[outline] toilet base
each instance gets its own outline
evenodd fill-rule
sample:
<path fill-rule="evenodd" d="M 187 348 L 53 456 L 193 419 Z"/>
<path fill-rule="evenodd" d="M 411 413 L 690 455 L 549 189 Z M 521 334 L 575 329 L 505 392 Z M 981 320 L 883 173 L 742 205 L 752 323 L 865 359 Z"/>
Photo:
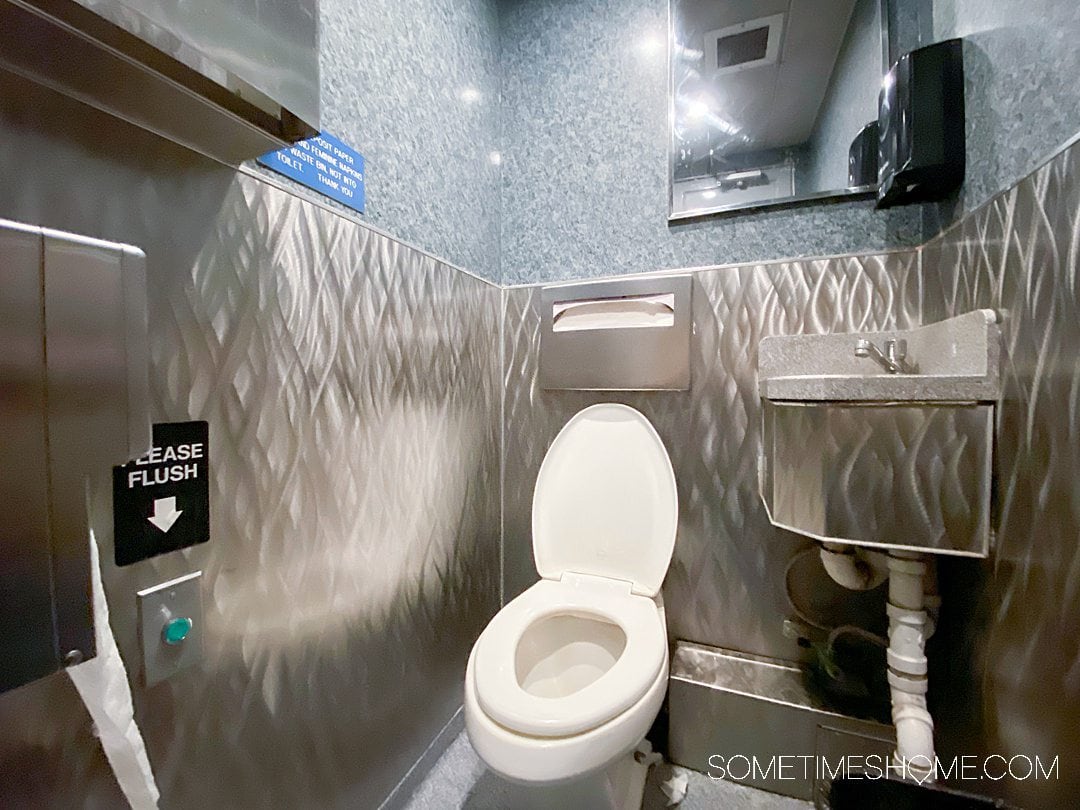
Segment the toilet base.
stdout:
<path fill-rule="evenodd" d="M 653 753 L 651 743 L 647 740 L 642 740 L 634 751 L 618 760 L 602 773 L 612 803 L 611 810 L 641 810 L 645 786 L 649 769 L 662 759 L 659 754 Z"/>
<path fill-rule="evenodd" d="M 620 757 L 605 769 L 590 775 L 555 784 L 526 784 L 504 780 L 489 771 L 488 777 L 501 781 L 499 793 L 506 806 L 521 810 L 568 810 L 572 808 L 588 808 L 592 810 L 641 810 L 645 784 L 650 766 L 661 759 L 658 754 L 653 754 L 650 743 L 644 739 L 636 749 Z"/>

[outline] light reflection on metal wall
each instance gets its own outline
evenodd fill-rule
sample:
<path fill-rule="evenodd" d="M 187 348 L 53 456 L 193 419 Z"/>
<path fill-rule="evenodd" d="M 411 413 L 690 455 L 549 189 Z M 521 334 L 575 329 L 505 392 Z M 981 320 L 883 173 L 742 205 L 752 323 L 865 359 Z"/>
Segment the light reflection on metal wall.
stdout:
<path fill-rule="evenodd" d="M 242 178 L 224 199 L 217 227 L 195 260 L 185 302 L 173 301 L 174 326 L 155 340 L 153 368 L 168 383 L 158 389 L 161 411 L 210 420 L 213 475 L 211 511 L 215 534 L 200 564 L 207 576 L 207 658 L 202 679 L 186 678 L 147 694 L 147 716 L 173 715 L 173 724 L 153 724 L 145 731 L 163 793 L 183 806 L 331 806 L 346 796 L 359 807 L 381 799 L 416 755 L 416 737 L 428 740 L 460 703 L 460 680 L 469 646 L 498 604 L 496 381 L 491 343 L 497 329 L 497 289 L 254 179 Z M 146 570 L 111 577 L 112 593 L 124 594 L 147 576 Z M 207 742 L 207 728 L 227 728 L 229 754 Z M 178 559 L 147 563 L 164 579 Z"/>
<path fill-rule="evenodd" d="M 537 384 L 537 341 L 540 312 L 540 287 L 512 288 L 506 294 L 504 335 L 506 364 L 504 519 L 506 597 L 522 591 L 536 576 L 531 560 L 529 511 L 533 484 L 543 454 L 559 428 L 577 409 L 595 401 L 618 400 L 638 408 L 654 422 L 671 455 L 679 487 L 680 509 L 679 537 L 665 586 L 670 636 L 758 654 L 790 659 L 798 656 L 797 644 L 781 634 L 785 603 L 781 573 L 791 555 L 805 541 L 771 526 L 759 499 L 757 476 L 761 421 L 756 378 L 756 346 L 764 335 L 906 328 L 919 324 L 921 314 L 900 298 L 904 280 L 917 274 L 918 257 L 910 253 L 725 268 L 694 273 L 693 301 L 695 332 L 691 349 L 691 391 L 630 394 L 542 391 Z M 816 586 L 843 611 L 843 593 L 823 575 Z"/>
<path fill-rule="evenodd" d="M 939 566 L 943 603 L 941 622 L 930 648 L 932 701 L 941 755 L 1002 753 L 1061 758 L 1058 779 L 963 783 L 964 788 L 1008 798 L 1024 807 L 1067 807 L 1080 789 L 1080 583 L 1080 363 L 1080 146 L 1072 148 L 917 252 L 704 270 L 695 273 L 692 391 L 628 395 L 541 391 L 536 384 L 540 288 L 508 289 L 505 302 L 505 586 L 508 599 L 535 579 L 530 553 L 529 509 L 532 486 L 545 450 L 564 420 L 587 403 L 620 400 L 641 409 L 657 426 L 675 463 L 681 506 L 679 537 L 664 589 L 671 637 L 786 659 L 799 657 L 794 643 L 781 635 L 784 566 L 803 541 L 769 525 L 757 495 L 757 460 L 761 419 L 755 378 L 756 346 L 764 335 L 909 328 L 980 308 L 995 308 L 1002 318 L 1006 390 L 996 429 L 997 503 L 995 522 L 997 544 L 989 561 L 945 560 Z M 835 589 L 816 566 L 795 568 L 795 588 L 822 609 L 841 609 L 844 601 L 862 600 L 861 622 L 875 621 L 884 607 Z"/>
<path fill-rule="evenodd" d="M 293 197 L 80 109 L 87 130 L 71 134 L 72 102 L 28 98 L 0 110 L 0 215 L 141 245 L 148 250 L 157 418 L 210 418 L 217 478 L 213 498 L 215 537 L 209 545 L 105 575 L 115 606 L 131 599 L 131 615 L 114 608 L 118 641 L 132 662 L 135 588 L 199 566 L 208 572 L 210 623 L 206 667 L 134 697 L 167 806 L 367 806 L 387 793 L 457 704 L 463 656 L 497 603 L 498 451 L 495 288 Z M 1004 316 L 1006 396 L 998 424 L 997 546 L 989 562 L 945 561 L 940 572 L 946 602 L 931 651 L 934 708 L 942 754 L 992 752 L 1062 755 L 1058 781 L 982 783 L 1029 807 L 1064 806 L 1080 789 L 1074 763 L 1080 750 L 1080 508 L 1078 239 L 1080 212 L 1080 150 L 1073 148 L 920 252 L 725 268 L 696 273 L 692 391 L 618 396 L 540 391 L 536 384 L 540 289 L 519 287 L 505 292 L 505 584 L 508 598 L 533 580 L 528 515 L 536 469 L 554 434 L 576 409 L 604 398 L 630 402 L 655 422 L 675 462 L 682 512 L 679 541 L 665 587 L 671 636 L 783 658 L 796 658 L 795 644 L 781 635 L 783 567 L 801 541 L 769 525 L 756 491 L 759 415 L 755 375 L 757 343 L 766 334 L 908 328 L 980 307 L 994 307 Z M 0 794 L 37 806 L 120 807 L 121 800 L 70 684 L 55 677 L 0 698 Z M 841 610 L 853 601 L 814 569 L 798 567 L 795 586 L 825 607 Z M 883 613 L 882 605 L 863 599 L 862 615 Z M 49 159 L 32 165 L 24 158 L 33 146 Z"/>
<path fill-rule="evenodd" d="M 966 699 L 939 702 L 948 748 L 1061 758 L 1059 780 L 1005 780 L 992 786 L 1026 808 L 1071 806 L 1080 791 L 1080 490 L 1080 251 L 1080 147 L 1074 145 L 922 249 L 925 278 L 942 288 L 939 295 L 928 282 L 921 299 L 944 317 L 981 307 L 992 307 L 1002 315 L 1004 393 L 997 424 L 997 544 L 988 563 L 974 569 L 952 561 L 946 570 L 944 605 L 955 604 L 954 611 L 943 610 L 939 649 L 956 651 L 942 673 L 954 697 L 964 688 Z"/>
<path fill-rule="evenodd" d="M 82 135 L 70 133 L 70 102 L 42 94 L 0 114 L 0 210 L 4 215 L 140 244 L 148 254 L 151 337 L 151 383 L 156 421 L 207 419 L 211 425 L 211 542 L 119 570 L 112 563 L 108 491 L 97 486 L 93 506 L 117 641 L 134 677 L 138 671 L 134 591 L 197 568 L 205 572 L 206 635 L 204 664 L 150 690 L 134 685 L 136 710 L 166 807 L 372 807 L 389 793 L 460 704 L 461 679 L 470 645 L 499 605 L 498 288 L 258 179 L 233 173 L 95 113 Z M 0 697 L 0 790 L 5 806 L 122 807 L 123 803 L 71 686 L 62 675 Z M 34 164 L 19 158 L 30 146 L 47 159 Z"/>
<path fill-rule="evenodd" d="M 854 405 L 765 401 L 761 491 L 775 524 L 819 538 L 833 538 L 919 549 L 944 549 L 948 552 L 984 557 L 989 536 L 994 409 L 992 405 Z"/>

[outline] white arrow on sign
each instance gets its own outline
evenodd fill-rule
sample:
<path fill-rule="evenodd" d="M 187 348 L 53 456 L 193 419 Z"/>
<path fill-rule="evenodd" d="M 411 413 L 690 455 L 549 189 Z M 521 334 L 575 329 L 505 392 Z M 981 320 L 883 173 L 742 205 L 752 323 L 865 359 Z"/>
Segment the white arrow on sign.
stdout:
<path fill-rule="evenodd" d="M 184 510 L 176 510 L 176 497 L 167 497 L 154 500 L 154 512 L 148 519 L 152 524 L 163 532 L 168 532 L 182 514 Z"/>

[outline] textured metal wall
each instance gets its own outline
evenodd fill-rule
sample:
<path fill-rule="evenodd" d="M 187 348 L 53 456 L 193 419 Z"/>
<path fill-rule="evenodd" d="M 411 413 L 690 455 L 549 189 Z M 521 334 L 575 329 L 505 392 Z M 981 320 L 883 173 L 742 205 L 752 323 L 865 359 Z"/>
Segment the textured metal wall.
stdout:
<path fill-rule="evenodd" d="M 984 557 L 989 544 L 994 413 L 993 405 L 896 405 L 844 407 L 835 403 L 765 402 L 761 489 L 774 523 L 809 536 Z"/>
<path fill-rule="evenodd" d="M 782 658 L 797 657 L 798 647 L 781 633 L 785 607 L 782 572 L 793 551 L 805 542 L 770 525 L 758 494 L 757 476 L 761 423 L 756 376 L 757 343 L 767 335 L 911 327 L 922 320 L 916 301 L 903 293 L 918 277 L 918 255 L 907 253 L 725 268 L 695 272 L 693 298 L 695 334 L 691 346 L 691 387 L 690 391 L 623 394 L 542 391 L 537 382 L 540 287 L 511 288 L 505 293 L 505 416 L 504 545 L 506 598 L 521 591 L 534 580 L 529 521 L 532 489 L 542 456 L 562 424 L 577 410 L 596 401 L 620 400 L 641 410 L 655 424 L 673 460 L 680 496 L 679 537 L 664 589 L 670 637 Z M 822 576 L 817 601 L 839 601 L 839 589 Z"/>
<path fill-rule="evenodd" d="M 105 574 L 122 652 L 134 663 L 134 589 L 199 566 L 207 572 L 208 642 L 205 667 L 134 697 L 167 807 L 366 807 L 386 794 L 457 706 L 465 655 L 498 601 L 498 290 L 260 181 L 241 176 L 63 100 L 27 96 L 0 77 L 0 215 L 139 245 L 148 251 L 157 419 L 207 418 L 211 421 L 214 539 L 203 547 Z M 673 456 L 682 508 L 680 534 L 665 590 L 672 637 L 794 660 L 799 651 L 782 633 L 784 566 L 804 541 L 770 526 L 757 495 L 756 346 L 768 334 L 906 328 L 986 305 L 1002 312 L 1006 349 L 1006 399 L 998 421 L 997 547 L 989 562 L 949 561 L 941 567 L 945 609 L 931 648 L 933 699 L 942 751 L 1061 754 L 1060 781 L 995 783 L 1027 807 L 1065 806 L 1080 790 L 1076 768 L 1080 731 L 1080 510 L 1078 233 L 1080 229 L 1080 156 L 1074 148 L 919 252 L 712 269 L 695 273 L 692 391 L 622 396 L 540 391 L 536 383 L 540 292 L 534 287 L 504 292 L 505 585 L 508 598 L 534 581 L 529 530 L 531 492 L 539 462 L 558 429 L 579 407 L 603 399 L 627 401 L 652 418 Z M 60 676 L 0 697 L 0 793 L 8 806 L 113 808 L 123 804 L 72 687 Z M 884 616 L 879 594 L 849 596 L 825 579 L 810 555 L 791 571 L 800 598 L 846 622 Z M 100 493 L 95 521 L 109 542 Z"/>
<path fill-rule="evenodd" d="M 0 113 L 0 215 L 139 244 L 148 255 L 154 421 L 206 419 L 210 425 L 212 538 L 204 545 L 120 569 L 113 566 L 107 476 L 93 492 L 93 522 L 103 546 L 103 572 L 117 640 L 133 677 L 138 673 L 135 590 L 195 569 L 204 570 L 205 659 L 202 665 L 149 690 L 134 686 L 135 706 L 166 808 L 376 807 L 458 708 L 467 653 L 499 601 L 498 288 L 256 178 L 237 174 L 46 93 Z M 19 807 L 119 807 L 124 805 L 74 692 L 63 674 L 0 697 L 0 805 Z M 28 147 L 46 161 L 22 161 Z"/>
<path fill-rule="evenodd" d="M 680 532 L 664 589 L 670 637 L 795 661 L 800 651 L 780 631 L 786 609 L 784 569 L 804 540 L 769 525 L 757 493 L 760 411 L 755 375 L 758 342 L 766 335 L 908 328 L 983 307 L 996 308 L 1002 320 L 1006 389 L 996 428 L 996 546 L 989 561 L 947 560 L 939 565 L 943 604 L 940 628 L 931 643 L 931 697 L 942 755 L 992 753 L 1061 756 L 1059 779 L 964 783 L 979 792 L 1003 795 L 1026 807 L 1069 807 L 1080 792 L 1080 578 L 1080 289 L 1080 148 L 1073 147 L 919 251 L 703 270 L 695 273 L 692 389 L 684 393 L 611 394 L 542 391 L 537 384 L 540 287 L 510 288 L 505 297 L 504 579 L 507 599 L 534 581 L 529 520 L 531 495 L 540 460 L 560 426 L 577 410 L 595 401 L 623 401 L 640 409 L 653 421 L 672 455 L 680 493 Z M 803 555 L 791 571 L 798 598 L 835 620 L 877 624 L 884 611 L 880 594 L 846 594 L 826 579 L 813 555 Z"/>
<path fill-rule="evenodd" d="M 1004 399 L 997 418 L 997 543 L 987 564 L 975 566 L 953 561 L 944 571 L 942 625 L 935 648 L 952 659 L 939 667 L 939 740 L 952 749 L 1060 756 L 1061 777 L 1057 781 L 1005 780 L 993 786 L 1025 807 L 1074 807 L 1080 790 L 1080 286 L 1080 147 L 1072 146 L 1017 185 L 923 248 L 922 263 L 926 280 L 940 286 L 941 294 L 926 286 L 921 298 L 935 319 L 982 307 L 997 309 L 1002 321 Z"/>

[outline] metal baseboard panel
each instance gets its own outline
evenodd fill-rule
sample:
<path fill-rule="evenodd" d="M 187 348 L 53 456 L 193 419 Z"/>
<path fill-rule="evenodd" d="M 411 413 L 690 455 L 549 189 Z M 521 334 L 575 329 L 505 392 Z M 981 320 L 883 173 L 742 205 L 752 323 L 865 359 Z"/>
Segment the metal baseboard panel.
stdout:
<path fill-rule="evenodd" d="M 799 666 L 678 640 L 672 661 L 668 696 L 669 720 L 668 754 L 671 762 L 720 778 L 827 806 L 828 768 L 835 768 L 845 757 L 877 755 L 886 758 L 895 746 L 893 728 L 876 722 L 843 715 L 822 707 L 807 689 L 807 672 Z M 782 755 L 790 766 L 782 771 L 774 765 Z M 750 773 L 740 779 L 744 756 Z"/>

